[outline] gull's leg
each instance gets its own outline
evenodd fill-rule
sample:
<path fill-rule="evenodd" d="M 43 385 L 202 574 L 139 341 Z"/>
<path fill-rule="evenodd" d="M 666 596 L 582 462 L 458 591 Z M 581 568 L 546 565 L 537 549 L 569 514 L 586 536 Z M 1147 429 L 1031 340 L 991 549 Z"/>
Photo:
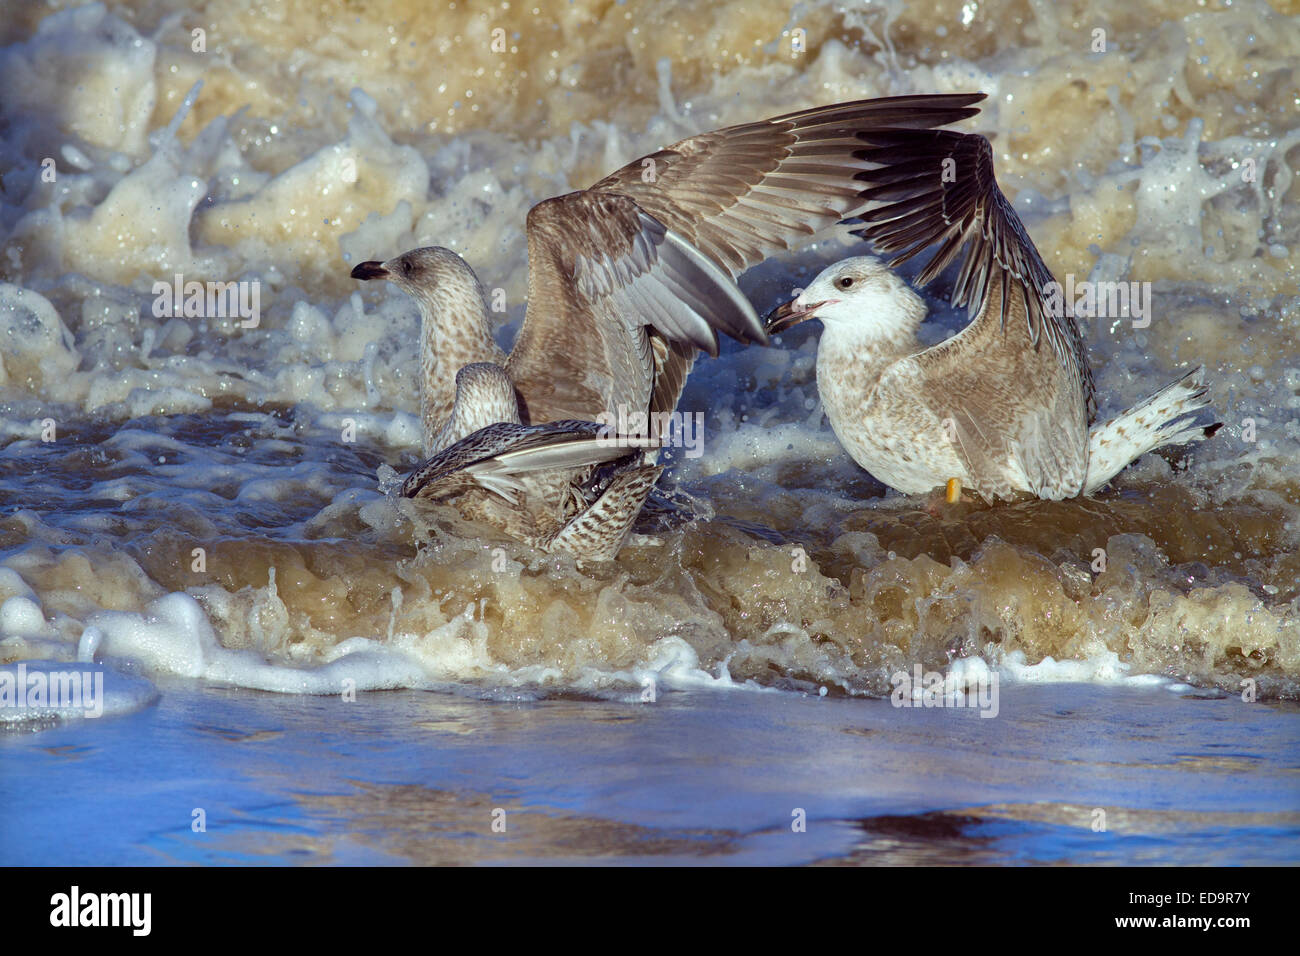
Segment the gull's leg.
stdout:
<path fill-rule="evenodd" d="M 937 518 L 943 515 L 952 513 L 954 505 L 967 504 L 972 501 L 971 497 L 963 491 L 963 480 L 959 476 L 948 479 L 942 491 L 937 489 L 926 496 L 924 510 L 933 517 Z"/>

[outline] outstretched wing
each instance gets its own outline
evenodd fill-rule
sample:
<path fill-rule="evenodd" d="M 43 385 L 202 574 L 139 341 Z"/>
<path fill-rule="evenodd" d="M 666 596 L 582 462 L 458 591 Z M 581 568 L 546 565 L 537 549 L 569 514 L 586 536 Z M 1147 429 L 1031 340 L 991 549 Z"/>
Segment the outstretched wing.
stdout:
<path fill-rule="evenodd" d="M 559 417 L 593 417 L 625 401 L 640 413 L 661 370 L 646 335 L 649 328 L 669 343 L 718 352 L 718 330 L 744 342 L 766 342 L 760 319 L 733 281 L 741 271 L 865 208 L 864 189 L 855 176 L 866 168 L 863 133 L 877 127 L 933 127 L 974 115 L 981 93 L 875 99 L 823 107 L 697 135 L 631 163 L 588 189 L 545 201 L 531 209 L 528 219 L 530 278 L 528 315 L 509 364 L 530 422 Z"/>
<path fill-rule="evenodd" d="M 857 174 L 867 168 L 863 154 L 867 133 L 878 128 L 930 128 L 947 125 L 978 113 L 971 105 L 986 98 L 984 93 L 889 97 L 824 106 L 697 135 L 631 163 L 592 186 L 590 192 L 622 194 L 733 276 L 863 209 L 866 204 Z"/>
<path fill-rule="evenodd" d="M 918 286 L 930 282 L 965 249 L 965 255 L 953 293 L 954 304 L 966 305 L 976 324 L 995 321 L 1005 330 L 1012 302 L 1024 302 L 1023 316 L 1033 348 L 1044 338 L 1086 402 L 1088 422 L 1096 415 L 1095 387 L 1082 338 L 1073 317 L 1049 305 L 1048 284 L 1055 281 L 1012 206 L 996 183 L 991 146 L 985 137 L 942 129 L 873 129 L 860 134 L 869 147 L 862 155 L 879 166 L 856 174 L 859 180 L 874 184 L 863 195 L 882 204 L 860 215 L 869 225 L 857 232 L 883 252 L 898 252 L 889 264 L 894 267 L 938 242 L 942 244 L 917 278 Z M 1009 292 L 1017 284 L 1023 296 L 1018 298 Z M 990 300 L 1000 304 L 990 310 Z"/>

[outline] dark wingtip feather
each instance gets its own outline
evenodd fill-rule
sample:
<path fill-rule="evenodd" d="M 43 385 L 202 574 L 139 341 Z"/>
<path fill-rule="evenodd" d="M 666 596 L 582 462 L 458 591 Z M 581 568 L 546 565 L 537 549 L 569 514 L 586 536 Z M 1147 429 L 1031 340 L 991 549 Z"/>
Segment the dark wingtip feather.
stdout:
<path fill-rule="evenodd" d="M 853 155 L 878 166 L 856 173 L 855 180 L 869 184 L 859 194 L 862 201 L 881 204 L 857 214 L 867 225 L 851 231 L 884 252 L 896 252 L 890 267 L 906 261 L 939 241 L 944 243 L 923 271 L 918 285 L 931 281 L 965 248 L 964 260 L 951 297 L 955 305 L 966 305 L 972 315 L 979 313 L 987 300 L 995 273 L 1000 273 L 1003 292 L 1000 321 L 1006 325 L 1011 280 L 1019 284 L 1024 292 L 1029 339 L 1036 345 L 1045 336 L 1062 364 L 1072 364 L 1084 390 L 1090 419 L 1095 412 L 1095 389 L 1078 326 L 1070 318 L 1049 315 L 1042 302 L 1051 274 L 1013 208 L 997 186 L 991 142 L 983 135 L 940 129 L 912 129 L 901 127 L 866 128 L 854 134 L 864 145 Z M 958 173 L 956 180 L 943 175 L 950 168 Z"/>

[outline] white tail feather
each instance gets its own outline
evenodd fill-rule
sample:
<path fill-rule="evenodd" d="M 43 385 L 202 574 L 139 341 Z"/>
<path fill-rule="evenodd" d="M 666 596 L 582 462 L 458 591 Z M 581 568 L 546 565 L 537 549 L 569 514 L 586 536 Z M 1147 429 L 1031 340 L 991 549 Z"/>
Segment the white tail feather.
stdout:
<path fill-rule="evenodd" d="M 1214 429 L 1181 421 L 1188 415 L 1208 405 L 1208 389 L 1204 382 L 1204 368 L 1198 367 L 1121 414 L 1103 423 L 1094 425 L 1090 431 L 1088 468 L 1082 494 L 1092 494 L 1113 479 L 1122 469 L 1145 453 L 1166 445 L 1183 444 L 1205 438 Z"/>

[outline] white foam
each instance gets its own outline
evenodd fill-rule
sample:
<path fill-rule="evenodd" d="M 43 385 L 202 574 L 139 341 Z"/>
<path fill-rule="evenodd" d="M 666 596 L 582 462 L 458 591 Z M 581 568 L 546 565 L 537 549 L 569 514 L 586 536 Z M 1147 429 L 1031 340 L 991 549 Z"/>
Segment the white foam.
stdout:
<path fill-rule="evenodd" d="M 7 567 L 0 567 L 0 598 L 6 599 L 12 596 L 21 596 L 39 604 L 36 594 L 19 574 L 14 569 Z"/>
<path fill-rule="evenodd" d="M 1163 686 L 1174 683 L 1171 679 L 1155 674 L 1132 674 L 1130 665 L 1121 661 L 1115 651 L 1097 650 L 1085 658 L 1077 660 L 1058 660 L 1048 655 L 1036 664 L 1027 664 L 1024 651 L 1015 651 L 1005 655 L 998 661 L 998 671 L 1002 678 L 1010 682 L 1033 683 L 1089 683 L 1128 686 Z"/>
<path fill-rule="evenodd" d="M 10 283 L 0 283 L 0 360 L 0 386 L 8 384 L 27 386 L 30 378 L 37 390 L 43 392 L 54 386 L 61 386 L 75 371 L 80 361 L 72 335 L 48 299 L 33 291 Z"/>
<path fill-rule="evenodd" d="M 57 116 L 64 131 L 80 138 L 83 144 L 136 156 L 145 153 L 149 123 L 158 97 L 153 73 L 157 47 L 127 23 L 109 12 L 101 2 L 53 13 L 39 22 L 34 37 L 0 50 L 0 85 L 5 91 L 0 107 L 6 117 L 39 127 Z"/>
<path fill-rule="evenodd" d="M 751 681 L 737 682 L 731 676 L 725 661 L 719 663 L 713 674 L 702 668 L 696 650 L 681 637 L 671 636 L 660 639 L 647 649 L 645 661 L 628 670 L 606 671 L 588 667 L 574 683 L 577 688 L 591 692 L 613 690 L 618 698 L 634 702 L 655 703 L 660 694 L 674 690 L 705 690 L 775 692 L 772 688 L 763 687 Z M 629 685 L 639 689 L 629 692 L 621 690 Z"/>
<path fill-rule="evenodd" d="M 102 653 L 138 661 L 152 670 L 188 677 L 202 677 L 208 653 L 219 647 L 212 628 L 202 609 L 194 599 L 183 593 L 172 593 L 152 602 L 143 614 L 119 611 L 103 611 L 91 616 L 88 623 L 104 634 L 100 644 Z"/>
<path fill-rule="evenodd" d="M 660 108 L 643 123 L 617 116 L 553 126 L 519 138 L 484 99 L 484 123 L 463 135 L 429 134 L 392 89 L 352 90 L 348 106 L 328 83 L 298 87 L 227 60 L 231 76 L 176 104 L 193 77 L 169 78 L 157 65 L 157 44 L 98 3 L 46 16 L 34 36 L 0 51 L 1 226 L 10 231 L 0 255 L 19 285 L 0 284 L 0 386 L 14 410 L 0 419 L 0 435 L 39 442 L 44 419 L 89 411 L 104 419 L 211 413 L 213 398 L 288 405 L 291 424 L 261 414 L 212 416 L 215 424 L 248 421 L 248 460 L 148 425 L 123 429 L 100 444 L 127 476 L 97 477 L 90 500 L 132 502 L 157 479 L 165 480 L 167 502 L 198 528 L 221 534 L 231 498 L 244 517 L 305 495 L 324 500 L 312 530 L 337 534 L 338 516 L 352 514 L 372 528 L 392 528 L 402 516 L 354 472 L 355 491 L 326 465 L 348 423 L 362 442 L 409 450 L 419 445 L 416 311 L 392 286 L 348 282 L 349 265 L 431 243 L 453 246 L 507 295 L 509 331 L 522 315 L 527 274 L 523 225 L 528 207 L 682 136 L 775 111 L 761 78 L 779 82 L 789 106 L 882 94 L 977 88 L 994 94 L 972 126 L 1004 145 L 1039 132 L 1044 113 L 1021 106 L 1029 84 L 1053 88 L 1077 63 L 1049 42 L 972 64 L 958 55 L 903 73 L 892 49 L 891 23 L 903 8 L 893 1 L 846 15 L 875 41 L 859 47 L 829 38 L 792 73 L 788 62 L 703 74 L 687 96 L 666 66 L 656 68 Z M 1093 279 L 1145 279 L 1139 252 L 1203 263 L 1211 278 L 1155 268 L 1152 275 L 1202 294 L 1208 287 L 1250 316 L 1232 267 L 1297 248 L 1294 226 L 1280 212 L 1294 177 L 1285 159 L 1300 137 L 1268 120 L 1269 133 L 1213 139 L 1216 122 L 1164 123 L 1169 138 L 1133 139 L 1154 117 L 1122 85 L 1105 89 L 1119 126 L 1114 155 L 1068 148 L 1068 175 L 1038 183 L 1038 162 L 999 153 L 999 176 L 1038 237 L 1040 223 L 1092 229 L 1087 210 L 1099 198 L 1131 189 L 1136 225 L 1113 235 L 1098 256 Z M 734 686 L 725 662 L 709 674 L 679 638 L 665 638 L 623 670 L 549 662 L 512 671 L 493 660 L 482 619 L 463 615 L 427 634 L 329 635 L 338 646 L 290 663 L 219 646 L 208 618 L 187 594 L 171 595 L 142 612 L 45 621 L 40 598 L 10 569 L 0 568 L 1 615 L 0 638 L 13 654 L 68 652 L 134 657 L 158 672 L 294 692 L 333 693 L 345 674 L 369 688 L 476 679 L 513 689 L 558 683 L 618 694 L 652 679 L 661 686 Z M 1222 436 L 1197 448 L 1195 473 L 1169 476 L 1161 459 L 1149 458 L 1128 479 L 1210 480 L 1214 497 L 1278 495 L 1300 461 L 1296 372 L 1274 361 L 1298 316 L 1294 305 L 1244 335 L 1223 333 L 1222 307 L 1182 311 L 1177 296 L 1157 288 L 1157 324 L 1144 336 L 1122 325 L 1093 328 L 1091 350 L 1104 405 L 1118 409 L 1152 391 L 1173 361 L 1220 360 L 1216 396 L 1233 402 Z M 823 422 L 813 376 L 814 339 L 795 347 L 735 349 L 696 363 L 680 409 L 706 413 L 703 458 L 676 457 L 668 480 L 688 485 L 729 470 L 758 473 L 755 495 L 780 494 L 778 466 L 800 460 L 844 465 L 812 498 L 807 520 L 853 504 L 836 479 L 856 472 Z M 229 321 L 154 317 L 149 281 L 198 270 L 194 277 L 262 282 L 263 323 L 248 331 Z M 1089 654 L 1081 661 L 996 661 L 1009 680 L 1141 682 L 1115 654 Z M 833 237 L 745 276 L 759 309 L 847 250 Z M 133 518 L 128 508 L 74 517 L 9 516 L 35 542 L 56 540 L 71 527 L 99 534 Z M 1167 53 L 1141 54 L 1132 65 L 1169 77 L 1168 97 L 1194 110 L 1179 42 Z M 304 47 L 302 76 L 336 76 L 369 65 Z M 865 534 L 846 543 L 867 567 L 882 559 Z M 819 660 L 828 681 L 852 684 L 851 665 Z M 180 128 L 189 102 L 207 125 L 193 136 Z M 57 182 L 43 182 L 37 165 L 46 154 L 58 160 Z M 1249 415 L 1261 430 L 1253 446 L 1241 440 L 1240 421 Z M 1260 174 L 1251 186 L 1240 178 L 1244 157 L 1254 158 Z M 1061 25 L 1040 5 L 1038 26 L 1049 33 Z M 235 30 L 228 49 L 247 51 L 248 37 Z M 807 647 L 809 632 L 791 625 L 790 641 Z M 139 608 L 104 590 L 101 604 Z M 278 111 L 301 96 L 292 124 Z M 276 653 L 268 624 L 258 648 Z M 955 666 L 975 679 L 983 661 Z M 1220 246 L 1213 261 L 1203 255 L 1202 241 Z"/>
<path fill-rule="evenodd" d="M 298 667 L 269 662 L 261 655 L 251 650 L 231 650 L 220 645 L 204 609 L 188 594 L 174 592 L 151 603 L 143 614 L 127 612 L 101 612 L 91 617 L 92 625 L 104 634 L 98 645 L 102 654 L 137 662 L 152 672 L 194 678 L 247 688 L 284 693 L 325 694 L 424 686 L 432 677 L 427 662 L 408 650 L 357 637 L 336 647 L 325 664 L 318 667 Z M 445 628 L 454 639 L 460 630 L 454 621 Z"/>
<path fill-rule="evenodd" d="M 104 635 L 97 627 L 89 626 L 83 629 L 82 635 L 78 643 L 77 654 L 77 660 L 81 662 L 90 663 L 94 661 L 97 652 L 103 642 Z"/>
<path fill-rule="evenodd" d="M 54 636 L 55 632 L 45 619 L 42 609 L 33 597 L 15 596 L 4 601 L 0 608 L 0 635 L 6 636 L 19 635 L 26 637 L 46 638 Z"/>

